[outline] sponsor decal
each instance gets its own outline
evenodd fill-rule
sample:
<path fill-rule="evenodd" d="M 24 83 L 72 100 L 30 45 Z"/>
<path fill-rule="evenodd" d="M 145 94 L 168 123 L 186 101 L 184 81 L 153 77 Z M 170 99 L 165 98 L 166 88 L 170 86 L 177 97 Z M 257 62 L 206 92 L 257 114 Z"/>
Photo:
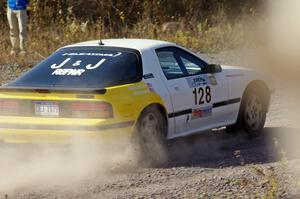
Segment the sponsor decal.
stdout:
<path fill-rule="evenodd" d="M 150 74 L 147 74 L 143 75 L 144 80 L 145 79 L 149 79 L 154 78 L 154 76 L 151 72 Z"/>
<path fill-rule="evenodd" d="M 102 57 L 107 57 L 113 58 L 122 55 L 122 52 L 112 53 L 85 53 L 79 52 L 77 53 L 66 53 L 62 54 L 62 57 L 68 57 L 59 63 L 52 64 L 50 67 L 54 70 L 51 74 L 51 75 L 62 76 L 80 76 L 84 73 L 89 70 L 93 70 L 98 68 L 104 63 L 108 60 Z M 83 60 L 79 59 L 72 60 L 73 57 L 77 57 L 75 56 L 86 56 L 101 57 L 97 62 L 92 64 L 90 63 L 83 64 Z M 63 68 L 66 66 L 71 66 L 71 68 Z"/>
<path fill-rule="evenodd" d="M 205 107 L 194 109 L 192 111 L 192 115 L 191 119 L 193 120 L 206 117 L 212 116 L 212 108 L 211 106 L 209 107 Z"/>
<path fill-rule="evenodd" d="M 217 85 L 217 81 L 215 76 L 214 75 L 210 75 L 212 76 L 209 76 L 210 84 L 214 86 Z"/>
<path fill-rule="evenodd" d="M 147 89 L 147 85 L 141 84 L 142 85 L 131 86 L 127 88 L 130 90 L 135 91 L 136 90 Z"/>
<path fill-rule="evenodd" d="M 200 75 L 202 76 L 191 77 L 187 77 L 186 79 L 190 88 L 193 88 L 205 85 L 207 85 L 209 81 L 208 80 L 208 76 L 206 75 Z"/>
<path fill-rule="evenodd" d="M 131 91 L 133 91 L 133 94 L 137 95 L 146 94 L 151 92 L 150 89 L 149 85 L 153 86 L 150 84 L 144 84 L 146 85 L 142 84 L 144 85 L 131 86 L 127 88 Z"/>
<path fill-rule="evenodd" d="M 81 76 L 85 71 L 85 69 L 56 69 L 52 74 L 52 75 L 65 76 L 65 75 L 68 76 Z"/>
<path fill-rule="evenodd" d="M 151 92 L 148 90 L 137 90 L 139 91 L 134 91 L 134 94 L 137 95 L 147 94 Z"/>
<path fill-rule="evenodd" d="M 55 69 L 52 73 L 52 75 L 56 75 L 63 76 L 67 75 L 68 76 L 81 76 L 87 70 L 92 70 L 96 69 L 102 65 L 106 60 L 107 59 L 102 59 L 98 61 L 95 65 L 91 64 L 86 64 L 88 65 L 84 66 L 84 70 L 83 68 L 78 69 L 78 67 L 81 67 L 82 61 L 83 60 L 76 60 L 72 65 L 74 68 L 63 69 L 62 67 L 66 65 L 69 61 L 70 63 L 71 58 L 68 58 L 59 64 L 53 64 L 51 65 L 51 69 Z"/>
<path fill-rule="evenodd" d="M 123 52 L 119 52 L 115 54 L 105 53 L 65 53 L 61 56 L 93 56 L 108 57 L 117 57 L 123 54 L 121 53 Z"/>
<path fill-rule="evenodd" d="M 152 84 L 151 83 L 147 83 L 148 89 L 150 92 L 155 92 L 155 91 Z"/>

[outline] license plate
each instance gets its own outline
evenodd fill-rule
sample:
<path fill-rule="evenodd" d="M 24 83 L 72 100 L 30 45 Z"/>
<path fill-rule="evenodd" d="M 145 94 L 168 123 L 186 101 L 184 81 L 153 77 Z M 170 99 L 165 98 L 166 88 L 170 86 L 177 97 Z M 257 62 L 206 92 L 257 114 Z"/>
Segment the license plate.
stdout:
<path fill-rule="evenodd" d="M 41 102 L 35 102 L 35 115 L 40 116 L 49 116 L 54 117 L 59 116 L 59 104 L 56 102 L 45 102 L 39 101 Z"/>

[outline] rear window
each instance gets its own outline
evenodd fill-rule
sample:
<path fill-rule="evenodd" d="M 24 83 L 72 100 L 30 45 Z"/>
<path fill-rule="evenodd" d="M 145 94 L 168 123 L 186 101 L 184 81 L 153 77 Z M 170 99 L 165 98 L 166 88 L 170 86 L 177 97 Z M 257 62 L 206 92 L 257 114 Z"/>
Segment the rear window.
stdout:
<path fill-rule="evenodd" d="M 140 80 L 142 75 L 141 63 L 139 54 L 135 50 L 129 49 L 101 47 L 74 47 L 70 48 L 65 48 L 58 51 L 36 66 L 31 70 L 8 85 L 8 86 L 46 88 L 103 88 L 111 86 L 136 82 Z"/>

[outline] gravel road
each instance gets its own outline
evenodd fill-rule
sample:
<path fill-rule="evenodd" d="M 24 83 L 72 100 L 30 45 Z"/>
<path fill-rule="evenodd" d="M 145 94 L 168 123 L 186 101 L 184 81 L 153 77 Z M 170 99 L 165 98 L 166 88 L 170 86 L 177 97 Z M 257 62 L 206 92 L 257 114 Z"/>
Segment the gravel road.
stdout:
<path fill-rule="evenodd" d="M 272 103 L 268 117 L 265 131 L 259 137 L 251 138 L 242 132 L 236 133 L 226 133 L 224 129 L 217 129 L 199 135 L 173 141 L 172 148 L 172 159 L 165 165 L 155 168 L 143 168 L 125 164 L 108 169 L 100 174 L 96 170 L 94 174 L 72 184 L 72 178 L 63 186 L 53 183 L 49 184 L 45 179 L 33 187 L 29 186 L 12 192 L 0 193 L 0 198 L 37 199 L 78 198 L 90 199 L 97 198 L 214 198 L 300 198 L 300 150 L 296 150 L 300 136 L 296 127 L 290 122 L 288 108 L 282 90 L 278 90 L 273 96 Z M 231 52 L 214 55 L 205 55 L 210 61 L 231 64 L 239 64 Z M 14 74 L 23 72 L 18 66 L 6 67 L 2 66 L 0 70 L 0 81 L 5 82 L 14 77 Z"/>

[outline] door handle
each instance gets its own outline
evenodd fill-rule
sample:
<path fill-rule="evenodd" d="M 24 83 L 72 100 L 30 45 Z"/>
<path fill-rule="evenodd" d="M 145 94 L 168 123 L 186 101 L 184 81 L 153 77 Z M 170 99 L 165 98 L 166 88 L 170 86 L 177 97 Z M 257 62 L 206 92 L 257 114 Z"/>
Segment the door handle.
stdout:
<path fill-rule="evenodd" d="M 173 86 L 172 84 L 173 89 L 176 91 L 180 91 L 180 86 L 178 84 L 174 84 Z"/>
<path fill-rule="evenodd" d="M 180 87 L 178 86 L 174 86 L 174 90 L 176 91 L 180 91 Z"/>

